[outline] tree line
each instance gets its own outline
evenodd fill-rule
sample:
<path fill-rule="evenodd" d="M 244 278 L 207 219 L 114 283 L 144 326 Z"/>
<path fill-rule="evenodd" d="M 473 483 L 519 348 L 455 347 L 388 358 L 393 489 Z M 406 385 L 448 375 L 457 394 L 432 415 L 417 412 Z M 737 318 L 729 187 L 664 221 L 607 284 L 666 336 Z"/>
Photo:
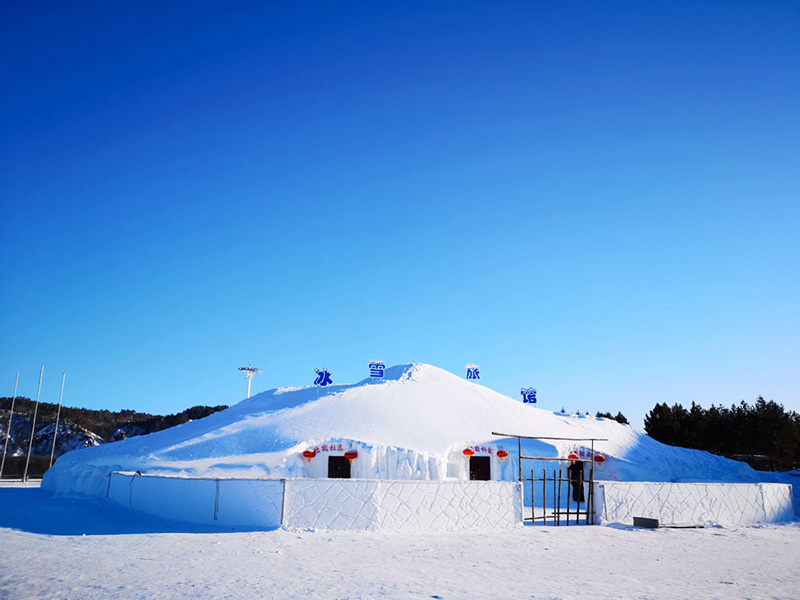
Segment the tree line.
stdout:
<path fill-rule="evenodd" d="M 226 404 L 216 406 L 194 406 L 179 413 L 167 415 L 155 415 L 124 408 L 119 411 L 99 410 L 65 407 L 61 408 L 60 418 L 86 429 L 100 436 L 105 441 L 110 441 L 119 430 L 141 430 L 141 434 L 163 430 L 192 420 L 196 420 L 227 408 Z M 40 402 L 37 415 L 37 421 L 54 422 L 58 411 L 58 405 L 54 403 Z M 35 402 L 26 397 L 19 397 L 15 399 L 14 409 L 15 413 L 33 415 Z M 3 397 L 0 400 L 0 410 L 6 411 L 11 409 L 11 398 Z"/>
<path fill-rule="evenodd" d="M 646 415 L 644 422 L 646 433 L 662 443 L 708 451 L 715 454 L 746 461 L 756 468 L 771 470 L 786 470 L 800 466 L 800 415 L 793 411 L 787 411 L 781 404 L 759 397 L 753 405 L 744 401 L 730 407 L 712 405 L 708 410 L 693 402 L 688 409 L 677 403 L 672 406 L 659 403 Z"/>
<path fill-rule="evenodd" d="M 62 406 L 59 421 L 59 444 L 54 452 L 56 457 L 62 453 L 62 449 L 70 446 L 64 438 L 73 435 L 81 439 L 86 436 L 79 429 L 93 433 L 105 443 L 151 433 L 205 417 L 226 408 L 226 404 L 215 406 L 195 406 L 178 413 L 166 415 L 157 415 L 125 409 L 119 411 L 97 410 Z M 30 437 L 30 428 L 36 402 L 24 397 L 17 397 L 14 402 L 14 412 L 11 432 L 7 431 L 9 414 L 12 404 L 11 397 L 0 397 L 0 446 L 4 446 L 6 438 L 10 434 L 4 477 L 12 477 L 21 473 L 21 467 L 28 459 L 21 453 L 27 450 Z M 49 454 L 53 427 L 58 411 L 58 405 L 40 401 L 37 413 L 30 474 L 40 477 L 49 464 Z M 49 427 L 50 433 L 45 434 Z"/>
<path fill-rule="evenodd" d="M 609 412 L 597 412 L 595 417 L 601 418 L 605 418 L 617 421 L 618 423 L 627 425 L 629 422 L 627 418 L 619 411 L 616 416 L 613 415 Z"/>

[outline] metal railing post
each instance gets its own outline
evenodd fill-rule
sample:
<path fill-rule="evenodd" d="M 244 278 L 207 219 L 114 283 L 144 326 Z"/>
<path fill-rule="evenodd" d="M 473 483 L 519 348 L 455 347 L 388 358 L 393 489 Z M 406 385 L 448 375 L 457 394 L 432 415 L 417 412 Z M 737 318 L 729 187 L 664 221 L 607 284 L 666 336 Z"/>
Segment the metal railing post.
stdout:
<path fill-rule="evenodd" d="M 6 435 L 4 446 L 2 461 L 0 464 L 0 479 L 2 479 L 8 444 L 10 438 L 12 421 L 16 396 L 17 392 L 19 372 L 18 370 L 16 373 L 14 391 L 12 398 L 11 406 L 9 415 L 8 428 Z"/>
<path fill-rule="evenodd" d="M 27 482 L 29 465 L 34 435 L 40 395 L 43 374 L 44 364 L 41 368 L 34 413 L 33 417 L 27 457 L 23 477 L 23 482 Z"/>
<path fill-rule="evenodd" d="M 531 515 L 532 527 L 535 526 L 535 501 L 534 503 L 535 494 L 534 490 L 535 488 L 534 475 L 534 471 L 535 470 L 531 469 Z"/>
<path fill-rule="evenodd" d="M 285 514 L 286 492 L 286 486 L 287 482 L 285 478 L 282 478 L 281 481 L 283 485 L 282 495 L 281 516 L 281 527 L 285 527 Z"/>

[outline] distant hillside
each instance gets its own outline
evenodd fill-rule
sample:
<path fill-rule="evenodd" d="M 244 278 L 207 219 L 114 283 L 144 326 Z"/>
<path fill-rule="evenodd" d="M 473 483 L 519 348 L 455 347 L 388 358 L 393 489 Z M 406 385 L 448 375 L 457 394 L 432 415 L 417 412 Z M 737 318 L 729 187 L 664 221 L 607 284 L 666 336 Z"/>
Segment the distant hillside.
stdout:
<path fill-rule="evenodd" d="M 166 415 L 154 415 L 126 409 L 117 412 L 79 408 L 62 407 L 56 437 L 55 458 L 69 451 L 147 434 L 169 428 L 192 420 L 196 420 L 229 407 L 220 405 L 215 407 L 195 406 L 176 414 Z M 20 397 L 15 400 L 3 478 L 19 478 L 23 473 L 30 440 L 31 426 L 35 403 L 28 398 Z M 40 402 L 38 410 L 28 477 L 40 477 L 48 467 L 58 409 L 58 404 Z M 6 442 L 12 398 L 2 397 L 0 401 L 0 454 Z"/>

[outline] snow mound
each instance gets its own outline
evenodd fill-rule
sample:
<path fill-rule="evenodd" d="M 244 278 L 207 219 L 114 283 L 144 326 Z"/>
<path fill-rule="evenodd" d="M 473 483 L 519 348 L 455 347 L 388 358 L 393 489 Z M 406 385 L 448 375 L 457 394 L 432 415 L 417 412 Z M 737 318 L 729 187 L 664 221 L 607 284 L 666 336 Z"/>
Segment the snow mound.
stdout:
<path fill-rule="evenodd" d="M 283 388 L 263 392 L 206 418 L 152 434 L 72 452 L 61 457 L 45 477 L 44 486 L 64 493 L 101 494 L 110 471 L 126 471 L 192 477 L 245 477 L 264 478 L 309 476 L 301 452 L 310 446 L 332 442 L 357 443 L 374 454 L 371 465 L 362 464 L 360 477 L 421 479 L 444 479 L 452 454 L 471 444 L 487 444 L 510 451 L 498 479 L 516 479 L 516 439 L 493 436 L 492 432 L 533 436 L 606 439 L 595 443 L 594 448 L 608 459 L 596 473 L 597 478 L 627 481 L 666 481 L 693 480 L 743 482 L 758 481 L 757 473 L 747 465 L 702 452 L 663 445 L 625 425 L 608 419 L 558 414 L 523 403 L 428 364 L 405 364 L 386 368 L 384 380 L 366 379 L 353 385 Z M 523 440 L 523 454 L 550 457 L 565 456 L 569 451 L 589 449 L 589 442 Z M 407 461 L 406 467 L 393 470 L 385 465 L 392 461 Z"/>

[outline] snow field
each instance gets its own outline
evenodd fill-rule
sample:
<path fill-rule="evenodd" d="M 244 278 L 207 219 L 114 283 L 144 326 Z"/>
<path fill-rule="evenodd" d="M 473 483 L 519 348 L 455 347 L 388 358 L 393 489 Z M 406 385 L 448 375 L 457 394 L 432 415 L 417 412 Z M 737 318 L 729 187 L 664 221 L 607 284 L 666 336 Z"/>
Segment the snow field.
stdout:
<path fill-rule="evenodd" d="M 511 530 L 425 533 L 268 531 L 234 533 L 220 529 L 194 527 L 136 513 L 105 500 L 71 500 L 56 498 L 42 490 L 0 488 L 0 598 L 163 599 L 206 598 L 343 599 L 401 599 L 637 598 L 662 599 L 733 598 L 796 598 L 800 589 L 800 523 L 767 526 L 669 530 L 649 530 L 626 527 L 528 527 Z"/>

